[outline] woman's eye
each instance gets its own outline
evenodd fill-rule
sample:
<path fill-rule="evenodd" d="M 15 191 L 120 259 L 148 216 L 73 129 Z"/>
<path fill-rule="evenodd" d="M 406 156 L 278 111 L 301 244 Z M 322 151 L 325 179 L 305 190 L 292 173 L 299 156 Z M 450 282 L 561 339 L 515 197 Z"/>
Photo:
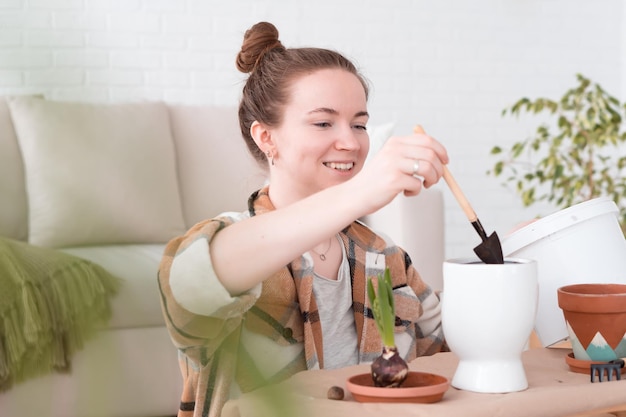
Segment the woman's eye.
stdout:
<path fill-rule="evenodd" d="M 330 127 L 331 125 L 330 123 L 326 122 L 316 122 L 318 123 L 314 123 L 314 125 L 321 128 Z"/>
<path fill-rule="evenodd" d="M 354 128 L 359 129 L 366 131 L 367 129 L 366 125 L 355 125 Z"/>

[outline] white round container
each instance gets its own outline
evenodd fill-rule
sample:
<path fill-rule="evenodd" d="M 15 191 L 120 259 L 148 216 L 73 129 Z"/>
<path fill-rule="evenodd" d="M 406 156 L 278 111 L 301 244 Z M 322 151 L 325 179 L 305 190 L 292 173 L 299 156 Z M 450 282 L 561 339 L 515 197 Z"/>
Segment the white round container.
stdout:
<path fill-rule="evenodd" d="M 458 356 L 459 360 L 451 385 L 459 389 L 485 393 L 501 393 L 525 390 L 528 384 L 521 356 L 532 331 L 535 319 L 538 291 L 537 262 L 506 257 L 504 264 L 487 264 L 469 258 L 444 261 L 443 270 L 444 287 L 442 305 L 442 326 L 449 349 Z"/>
<path fill-rule="evenodd" d="M 501 240 L 504 257 L 515 257 L 536 260 L 538 264 L 539 298 L 535 330 L 543 346 L 548 346 L 565 339 L 568 335 L 563 314 L 558 305 L 557 289 L 566 285 L 584 283 L 626 283 L 626 241 L 617 220 L 618 208 L 610 198 L 596 198 L 559 211 L 527 225 Z"/>

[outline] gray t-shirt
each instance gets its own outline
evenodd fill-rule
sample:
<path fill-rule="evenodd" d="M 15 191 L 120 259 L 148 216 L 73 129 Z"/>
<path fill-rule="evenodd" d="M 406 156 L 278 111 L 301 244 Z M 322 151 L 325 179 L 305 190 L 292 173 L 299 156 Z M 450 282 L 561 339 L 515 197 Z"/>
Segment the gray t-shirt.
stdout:
<path fill-rule="evenodd" d="M 325 278 L 315 273 L 313 285 L 313 290 L 320 317 L 323 340 L 324 369 L 333 369 L 358 364 L 359 359 L 357 343 L 357 337 L 352 302 L 352 292 L 347 254 L 340 239 L 342 250 L 342 260 L 339 270 L 337 280 Z"/>

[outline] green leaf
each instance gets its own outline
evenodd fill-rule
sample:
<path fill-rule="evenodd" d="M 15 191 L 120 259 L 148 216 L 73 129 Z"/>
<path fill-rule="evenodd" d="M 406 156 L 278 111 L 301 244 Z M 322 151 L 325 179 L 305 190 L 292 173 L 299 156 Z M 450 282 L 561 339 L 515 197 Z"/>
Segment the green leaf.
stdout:
<path fill-rule="evenodd" d="M 534 113 L 538 113 L 542 111 L 545 103 L 543 99 L 538 99 L 535 104 L 534 109 Z"/>
<path fill-rule="evenodd" d="M 555 169 L 554 176 L 555 179 L 561 177 L 563 174 L 564 169 L 563 165 L 557 165 Z"/>
<path fill-rule="evenodd" d="M 386 268 L 384 274 L 377 276 L 377 293 L 375 290 L 370 276 L 367 283 L 368 292 L 368 296 L 376 324 L 383 344 L 390 347 L 395 346 L 395 336 L 394 332 L 395 324 L 395 308 L 393 296 L 393 291 L 389 268 Z"/>
<path fill-rule="evenodd" d="M 382 319 L 382 313 L 380 307 L 372 281 L 370 276 L 367 281 L 368 296 L 370 303 L 370 307 L 375 320 L 376 325 L 380 335 L 383 336 L 384 330 Z"/>
<path fill-rule="evenodd" d="M 512 151 L 512 157 L 515 158 L 519 157 L 519 156 L 523 151 L 525 147 L 525 143 L 521 142 L 520 142 L 513 144 L 511 151 Z"/>
<path fill-rule="evenodd" d="M 496 164 L 494 167 L 494 174 L 495 176 L 499 176 L 502 172 L 504 166 L 504 162 L 500 161 L 496 163 Z"/>
<path fill-rule="evenodd" d="M 393 287 L 389 268 L 385 268 L 384 277 L 385 285 L 387 289 L 388 301 L 389 305 L 391 308 L 391 313 L 393 321 L 391 326 L 395 326 L 395 302 L 393 296 Z"/>

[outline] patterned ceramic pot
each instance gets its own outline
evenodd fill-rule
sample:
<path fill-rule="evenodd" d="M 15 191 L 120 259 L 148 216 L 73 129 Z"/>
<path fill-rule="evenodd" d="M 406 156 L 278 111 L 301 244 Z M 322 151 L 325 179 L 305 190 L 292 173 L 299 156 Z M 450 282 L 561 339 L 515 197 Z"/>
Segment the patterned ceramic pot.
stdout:
<path fill-rule="evenodd" d="M 607 361 L 626 356 L 626 284 L 577 284 L 560 287 L 557 292 L 559 307 L 562 309 L 573 350 L 575 358 L 582 360 Z"/>

